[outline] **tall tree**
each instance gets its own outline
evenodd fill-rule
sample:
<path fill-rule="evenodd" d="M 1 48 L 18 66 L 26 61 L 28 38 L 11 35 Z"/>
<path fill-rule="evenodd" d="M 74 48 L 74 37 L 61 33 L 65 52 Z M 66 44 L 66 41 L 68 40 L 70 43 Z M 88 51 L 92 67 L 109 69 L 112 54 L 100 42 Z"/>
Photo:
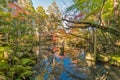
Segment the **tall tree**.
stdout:
<path fill-rule="evenodd" d="M 55 29 L 59 26 L 61 25 L 60 18 L 61 20 L 61 13 L 58 6 L 57 5 L 55 1 L 54 0 L 50 6 L 49 6 L 47 11 L 49 15 L 49 22 L 51 23 L 49 23 L 51 27 L 51 28 Z"/>
<path fill-rule="evenodd" d="M 113 0 L 114 2 L 114 16 L 115 24 L 118 24 L 119 20 L 119 5 L 118 4 L 120 3 L 119 0 Z"/>

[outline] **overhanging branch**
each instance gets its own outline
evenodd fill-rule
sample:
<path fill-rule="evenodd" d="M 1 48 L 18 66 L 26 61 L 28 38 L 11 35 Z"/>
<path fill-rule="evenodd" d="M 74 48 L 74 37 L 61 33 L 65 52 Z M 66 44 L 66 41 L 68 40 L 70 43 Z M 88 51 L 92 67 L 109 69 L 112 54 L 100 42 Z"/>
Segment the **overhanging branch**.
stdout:
<path fill-rule="evenodd" d="M 86 24 L 91 25 L 91 23 L 89 22 L 83 22 L 73 21 L 65 19 L 61 19 L 64 21 L 71 22 L 69 23 L 81 24 Z"/>
<path fill-rule="evenodd" d="M 90 27 L 95 28 L 97 28 L 104 31 L 104 32 L 108 32 L 114 35 L 119 36 L 120 36 L 120 30 L 116 30 L 116 29 L 104 26 L 98 25 L 100 24 L 95 24 L 88 22 L 83 22 L 73 21 L 65 19 L 61 19 L 64 21 L 66 21 L 70 23 L 79 24 L 85 24 L 84 28 L 85 27 L 86 28 Z M 68 25 L 69 28 L 81 28 L 81 26 L 70 26 Z M 86 25 L 87 25 L 87 26 L 86 27 Z M 82 25 L 82 27 L 83 27 L 83 26 Z"/>
<path fill-rule="evenodd" d="M 71 35 L 77 37 L 82 38 L 86 40 L 88 39 L 82 36 L 71 33 L 68 33 Z"/>

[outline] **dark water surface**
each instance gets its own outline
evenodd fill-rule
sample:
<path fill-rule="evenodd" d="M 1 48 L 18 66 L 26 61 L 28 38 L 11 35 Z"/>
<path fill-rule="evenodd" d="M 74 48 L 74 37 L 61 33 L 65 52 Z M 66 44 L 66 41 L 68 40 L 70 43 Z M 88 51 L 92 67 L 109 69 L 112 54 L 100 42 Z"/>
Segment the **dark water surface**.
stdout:
<path fill-rule="evenodd" d="M 77 64 L 72 63 L 72 62 L 71 58 L 67 56 L 63 58 L 59 58 L 56 56 L 55 55 L 53 60 L 53 56 L 49 58 L 48 59 L 43 61 L 39 64 L 36 65 L 33 69 L 35 72 L 34 76 L 33 74 L 34 80 L 120 80 L 120 68 L 115 67 L 108 65 L 110 64 L 96 63 L 96 65 L 92 65 L 92 64 L 94 62 L 89 61 L 89 62 L 83 59 L 84 60 L 79 60 Z M 87 65 L 90 64 L 91 64 L 91 65 Z"/>

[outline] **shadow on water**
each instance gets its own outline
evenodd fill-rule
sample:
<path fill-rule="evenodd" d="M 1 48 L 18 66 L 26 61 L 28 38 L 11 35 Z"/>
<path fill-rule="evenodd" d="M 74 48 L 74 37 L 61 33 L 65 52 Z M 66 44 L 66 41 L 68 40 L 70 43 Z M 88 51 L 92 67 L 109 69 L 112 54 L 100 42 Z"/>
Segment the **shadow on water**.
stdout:
<path fill-rule="evenodd" d="M 99 63 L 101 62 L 95 64 L 95 62 L 89 61 L 84 60 L 83 56 L 81 56 L 82 58 L 79 57 L 78 61 L 77 63 L 73 63 L 71 58 L 67 56 L 63 58 L 59 58 L 54 55 L 50 57 L 46 60 L 43 60 L 43 61 L 35 65 L 33 68 L 34 73 L 33 78 L 35 80 L 120 80 L 120 74 L 117 73 L 120 73 L 120 72 L 119 68 L 113 67 L 108 64 Z"/>

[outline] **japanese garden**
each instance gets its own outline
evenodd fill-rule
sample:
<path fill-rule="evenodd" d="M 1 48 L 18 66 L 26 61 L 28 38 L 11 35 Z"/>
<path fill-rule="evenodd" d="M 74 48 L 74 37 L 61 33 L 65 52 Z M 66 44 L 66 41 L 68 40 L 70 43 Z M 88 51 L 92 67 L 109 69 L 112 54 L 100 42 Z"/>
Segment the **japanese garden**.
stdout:
<path fill-rule="evenodd" d="M 35 0 L 0 0 L 0 80 L 120 80 L 120 4 L 120 0 L 49 0 L 52 1 L 48 6 L 47 9 L 42 6 L 34 6 L 33 3 Z M 71 3 L 69 7 L 68 5 L 63 11 L 59 6 L 64 6 L 59 2 L 61 1 L 66 7 L 67 1 Z M 50 1 L 48 0 L 36 0 L 41 3 L 45 1 Z"/>

